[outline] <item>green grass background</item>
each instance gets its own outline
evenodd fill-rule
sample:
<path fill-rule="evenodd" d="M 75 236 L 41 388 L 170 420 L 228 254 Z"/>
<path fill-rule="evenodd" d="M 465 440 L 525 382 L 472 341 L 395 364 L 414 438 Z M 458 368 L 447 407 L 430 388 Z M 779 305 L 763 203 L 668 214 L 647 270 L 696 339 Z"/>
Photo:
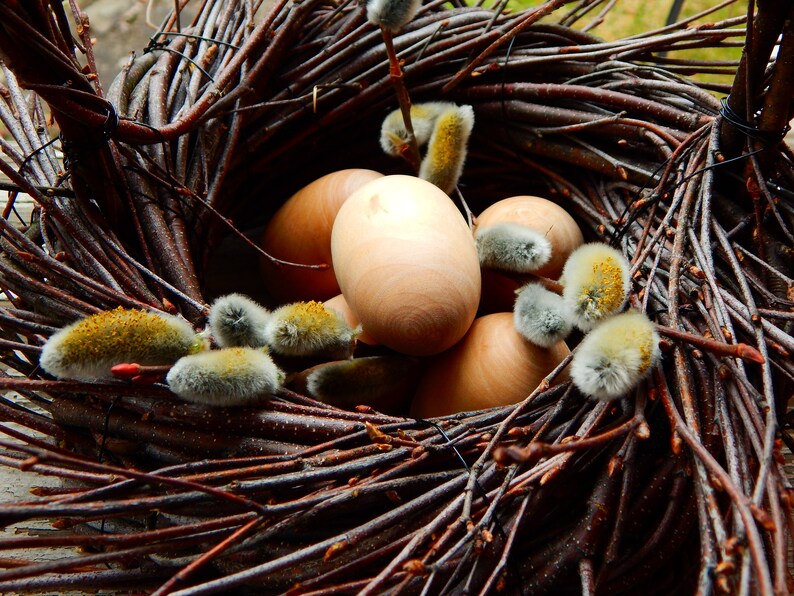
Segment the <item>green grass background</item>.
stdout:
<path fill-rule="evenodd" d="M 673 0 L 618 0 L 604 17 L 604 21 L 588 31 L 608 41 L 648 32 L 665 26 L 668 15 L 673 4 Z M 711 74 L 697 75 L 698 79 L 728 84 L 732 81 L 735 66 L 741 55 L 741 38 L 732 37 L 719 47 L 713 47 L 681 50 L 670 54 L 670 58 L 693 60 L 724 61 L 729 63 L 719 67 L 731 73 L 719 75 Z M 747 2 L 737 1 L 695 21 L 692 25 L 712 23 L 746 14 Z M 709 8 L 721 4 L 720 0 L 684 0 L 679 19 L 689 18 Z M 589 26 L 602 10 L 606 3 L 599 5 L 573 25 L 580 29 Z M 509 0 L 508 8 L 518 10 L 537 6 L 543 4 L 543 0 Z M 574 5 L 573 3 L 552 14 L 547 20 L 554 22 L 560 21 Z M 744 24 L 737 24 L 732 28 L 743 31 Z"/>
<path fill-rule="evenodd" d="M 644 32 L 664 26 L 667 17 L 673 4 L 673 0 L 618 0 L 608 13 L 603 23 L 591 32 L 609 40 Z M 698 22 L 712 22 L 727 18 L 745 15 L 747 3 L 739 1 L 718 10 Z M 717 0 L 684 0 L 680 18 L 688 18 L 710 7 L 714 7 L 721 3 Z M 544 0 L 510 0 L 509 7 L 515 10 L 543 5 Z M 604 3 L 597 6 L 577 24 L 577 27 L 585 26 L 603 9 Z M 557 20 L 567 12 L 567 6 L 553 13 L 551 18 Z"/>

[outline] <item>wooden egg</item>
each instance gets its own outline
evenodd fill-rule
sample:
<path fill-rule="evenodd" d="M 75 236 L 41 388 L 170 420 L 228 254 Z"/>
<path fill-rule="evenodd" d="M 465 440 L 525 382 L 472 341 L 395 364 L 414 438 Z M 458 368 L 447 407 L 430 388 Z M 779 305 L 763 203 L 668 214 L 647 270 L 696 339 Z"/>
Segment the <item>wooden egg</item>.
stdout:
<path fill-rule="evenodd" d="M 338 295 L 324 302 L 324 306 L 339 313 L 351 328 L 355 329 L 361 324 L 357 316 L 348 305 L 344 295 L 338 293 Z M 376 345 L 378 342 L 365 331 L 362 325 L 362 330 L 356 337 L 357 340 L 370 345 Z"/>
<path fill-rule="evenodd" d="M 515 330 L 512 313 L 495 313 L 475 319 L 466 336 L 454 347 L 440 356 L 428 367 L 421 380 L 411 408 L 411 415 L 426 418 L 517 403 L 527 397 L 550 372 L 570 353 L 566 344 L 562 341 L 547 350 L 527 341 Z M 563 371 L 564 379 L 568 375 Z"/>
<path fill-rule="evenodd" d="M 516 196 L 496 202 L 485 209 L 476 219 L 476 228 L 504 222 L 511 222 L 525 225 L 543 233 L 552 244 L 552 255 L 550 261 L 534 273 L 540 276 L 556 279 L 560 276 L 565 262 L 572 251 L 585 242 L 582 233 L 577 223 L 568 212 L 555 203 L 543 198 L 531 196 Z"/>
<path fill-rule="evenodd" d="M 328 174 L 316 180 L 295 193 L 274 215 L 266 227 L 260 242 L 261 248 L 270 255 L 288 262 L 314 265 L 323 263 L 331 265 L 331 251 L 330 242 L 332 225 L 339 209 L 348 196 L 365 184 L 383 175 L 377 172 L 364 169 L 346 169 Z M 276 302 L 283 303 L 304 300 L 325 300 L 339 293 L 339 289 L 332 266 L 326 269 L 311 269 L 284 265 L 279 267 L 263 256 L 260 261 L 266 289 Z"/>
<path fill-rule="evenodd" d="M 577 223 L 563 208 L 551 201 L 539 197 L 527 196 L 516 196 L 496 202 L 487 208 L 477 217 L 475 230 L 479 227 L 505 222 L 513 222 L 528 226 L 544 233 L 552 245 L 552 255 L 550 261 L 534 273 L 540 276 L 556 279 L 560 276 L 565 262 L 570 253 L 584 242 L 582 233 Z M 484 270 L 482 274 L 482 296 L 479 313 L 485 314 L 512 310 L 515 299 L 515 291 L 523 284 L 509 274 L 494 270 Z"/>
<path fill-rule="evenodd" d="M 338 213 L 332 235 L 332 256 L 339 286 L 349 305 L 369 334 L 379 342 L 399 352 L 411 355 L 426 355 L 438 353 L 450 347 L 464 335 L 475 315 L 480 295 L 480 278 L 479 261 L 471 232 L 459 210 L 446 194 L 431 183 L 411 176 L 395 175 L 377 179 L 365 185 L 348 198 Z"/>

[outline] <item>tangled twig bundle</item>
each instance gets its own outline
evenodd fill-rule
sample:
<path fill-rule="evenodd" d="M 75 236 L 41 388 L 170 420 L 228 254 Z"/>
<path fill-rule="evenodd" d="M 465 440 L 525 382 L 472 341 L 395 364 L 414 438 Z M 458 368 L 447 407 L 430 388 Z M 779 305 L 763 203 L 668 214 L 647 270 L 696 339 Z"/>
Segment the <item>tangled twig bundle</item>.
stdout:
<path fill-rule="evenodd" d="M 783 471 L 784 442 L 791 449 L 792 314 L 791 261 L 794 173 L 788 151 L 778 143 L 788 115 L 787 83 L 794 53 L 785 7 L 762 6 L 747 30 L 754 34 L 724 106 L 708 91 L 722 88 L 679 76 L 722 67 L 672 58 L 675 50 L 744 40 L 744 18 L 695 27 L 681 25 L 608 44 L 568 26 L 594 8 L 578 2 L 556 25 L 537 21 L 567 4 L 560 0 L 512 16 L 478 6 L 429 4 L 394 39 L 413 101 L 445 99 L 473 105 L 477 120 L 460 189 L 474 212 L 507 195 L 537 191 L 570 208 L 591 238 L 613 243 L 632 261 L 632 302 L 666 330 L 665 356 L 651 378 L 622 402 L 587 401 L 568 383 L 542 385 L 518 405 L 425 421 L 383 415 L 365 407 L 348 413 L 285 390 L 259 408 L 212 408 L 180 403 L 162 386 L 49 380 L 36 366 L 41 344 L 62 323 L 117 305 L 179 312 L 200 328 L 206 314 L 209 263 L 224 237 L 243 234 L 275 209 L 291 192 L 322 174 L 345 166 L 397 171 L 406 166 L 379 155 L 377 130 L 393 103 L 382 40 L 360 6 L 313 0 L 280 3 L 267 13 L 258 3 L 207 1 L 188 29 L 173 18 L 144 53 L 128 64 L 105 94 L 95 79 L 88 22 L 74 5 L 80 42 L 73 38 L 61 3 L 40 0 L 25 7 L 0 5 L 0 51 L 5 59 L 0 115 L 9 132 L 2 172 L 38 204 L 32 220 L 17 228 L 10 201 L 1 218 L 0 284 L 13 306 L 0 309 L 1 387 L 18 392 L 23 402 L 0 399 L 4 434 L 2 464 L 65 479 L 63 488 L 37 490 L 36 499 L 0 506 L 3 523 L 42 517 L 74 531 L 1 539 L 0 548 L 91 547 L 91 553 L 44 563 L 21 562 L 0 572 L 0 591 L 127 587 L 179 594 L 213 593 L 246 586 L 258 591 L 303 593 L 620 592 L 786 593 L 792 587 L 786 559 L 794 529 L 791 488 Z M 60 129 L 59 154 L 46 138 L 44 100 Z M 782 31 L 777 61 L 766 64 Z"/>

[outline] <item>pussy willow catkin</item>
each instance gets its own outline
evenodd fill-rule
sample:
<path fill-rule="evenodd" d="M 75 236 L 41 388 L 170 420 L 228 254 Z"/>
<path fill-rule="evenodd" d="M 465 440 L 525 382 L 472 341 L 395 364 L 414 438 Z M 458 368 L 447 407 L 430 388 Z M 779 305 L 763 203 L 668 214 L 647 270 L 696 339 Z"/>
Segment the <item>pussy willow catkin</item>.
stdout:
<path fill-rule="evenodd" d="M 514 306 L 514 323 L 518 332 L 528 340 L 542 347 L 551 347 L 561 340 L 568 336 L 572 329 L 572 318 L 566 303 L 562 297 L 548 290 L 539 283 L 531 283 L 519 288 Z"/>
<path fill-rule="evenodd" d="M 585 336 L 575 353 L 570 366 L 570 374 L 575 385 L 582 393 L 603 400 L 611 400 L 625 395 L 645 377 L 649 374 L 660 358 L 659 337 L 654 325 L 644 314 L 636 311 L 629 311 L 614 316 L 596 326 L 592 331 Z"/>
<path fill-rule="evenodd" d="M 234 347 L 203 352 L 186 356 L 177 361 L 167 374 L 166 381 L 170 389 L 180 398 L 190 402 L 216 406 L 230 406 L 246 404 L 257 398 L 271 394 L 279 389 L 284 379 L 284 374 L 275 364 L 266 350 L 241 347 Z"/>
<path fill-rule="evenodd" d="M 571 253 L 564 266 L 560 280 L 563 285 L 563 297 L 568 303 L 576 326 L 583 331 L 591 330 L 596 324 L 617 312 L 623 304 L 628 294 L 630 287 L 629 271 L 630 267 L 626 258 L 617 250 L 605 244 L 599 243 L 590 243 L 581 246 Z"/>
<path fill-rule="evenodd" d="M 477 229 L 475 240 L 481 266 L 520 273 L 529 273 L 537 270 L 549 262 L 552 254 L 552 246 L 548 239 L 540 232 L 527 226 L 511 222 L 502 222 Z"/>
<path fill-rule="evenodd" d="M 427 152 L 420 165 L 419 177 L 432 183 L 448 194 L 453 192 L 462 173 L 466 157 L 469 137 L 474 125 L 474 111 L 470 105 L 455 106 L 445 110 L 437 117 L 433 131 L 428 143 Z"/>
<path fill-rule="evenodd" d="M 185 320 L 168 314 L 137 309 L 125 309 L 121 307 L 92 315 L 65 327 L 50 337 L 43 347 L 39 364 L 48 373 L 56 377 L 83 380 L 112 379 L 111 369 L 114 365 L 127 362 L 145 365 L 165 365 L 174 363 L 181 357 L 201 349 L 202 343 L 192 326 Z"/>
<path fill-rule="evenodd" d="M 376 26 L 380 26 L 394 33 L 398 31 L 405 25 L 413 19 L 421 6 L 421 0 L 368 0 L 366 7 L 368 21 Z"/>
<path fill-rule="evenodd" d="M 244 346 L 257 348 L 267 345 L 267 338 L 265 330 L 271 314 L 268 310 L 253 300 L 243 295 L 234 293 L 222 296 L 215 300 L 211 306 L 208 321 L 212 334 L 219 346 L 224 347 Z"/>
<path fill-rule="evenodd" d="M 308 302 L 298 302 L 282 306 L 273 311 L 265 331 L 269 345 L 274 352 L 289 356 L 301 356 L 318 355 L 342 358 L 349 357 L 352 353 L 357 331 L 351 328 L 340 314 L 323 306 L 321 302 L 312 301 Z"/>
<path fill-rule="evenodd" d="M 455 106 L 452 102 L 424 102 L 410 105 L 410 113 L 415 140 L 420 147 L 424 146 L 431 137 L 436 120 L 440 113 Z M 394 156 L 401 156 L 409 142 L 409 135 L 400 109 L 396 109 L 387 115 L 382 124 L 380 138 L 380 145 L 386 154 Z"/>

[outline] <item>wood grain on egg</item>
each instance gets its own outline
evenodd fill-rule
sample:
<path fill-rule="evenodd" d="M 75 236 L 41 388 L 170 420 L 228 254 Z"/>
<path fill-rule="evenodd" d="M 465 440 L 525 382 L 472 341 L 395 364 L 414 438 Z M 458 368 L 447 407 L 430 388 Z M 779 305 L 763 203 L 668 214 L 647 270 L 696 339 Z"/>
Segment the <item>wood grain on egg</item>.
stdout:
<path fill-rule="evenodd" d="M 259 244 L 263 250 L 274 257 L 289 262 L 314 265 L 325 263 L 330 266 L 326 269 L 313 269 L 283 265 L 278 266 L 268 259 L 260 259 L 265 288 L 278 304 L 303 300 L 327 300 L 340 292 L 331 263 L 331 250 L 330 243 L 332 226 L 339 209 L 348 196 L 365 184 L 383 175 L 372 170 L 360 169 L 346 169 L 328 174 L 309 184 L 297 192 L 280 208 L 269 222 Z"/>
<path fill-rule="evenodd" d="M 562 341 L 547 350 L 527 341 L 515 330 L 512 313 L 495 313 L 475 319 L 466 336 L 454 347 L 437 358 L 427 369 L 423 376 L 412 405 L 411 415 L 426 418 L 517 403 L 527 397 L 550 372 L 570 353 L 566 344 Z"/>
<path fill-rule="evenodd" d="M 332 253 L 336 274 L 342 293 L 368 333 L 381 343 L 399 352 L 412 355 L 434 354 L 447 349 L 463 336 L 473 320 L 480 297 L 480 278 L 479 263 L 471 232 L 458 209 L 448 196 L 432 184 L 414 177 L 397 175 L 384 177 L 369 183 L 350 196 L 338 213 L 332 236 Z"/>
<path fill-rule="evenodd" d="M 341 293 L 323 302 L 324 306 L 339 313 L 345 320 L 350 327 L 354 329 L 361 327 L 361 331 L 356 337 L 357 340 L 370 345 L 375 345 L 379 342 L 368 334 L 361 324 L 357 315 L 352 311 L 345 298 Z"/>

